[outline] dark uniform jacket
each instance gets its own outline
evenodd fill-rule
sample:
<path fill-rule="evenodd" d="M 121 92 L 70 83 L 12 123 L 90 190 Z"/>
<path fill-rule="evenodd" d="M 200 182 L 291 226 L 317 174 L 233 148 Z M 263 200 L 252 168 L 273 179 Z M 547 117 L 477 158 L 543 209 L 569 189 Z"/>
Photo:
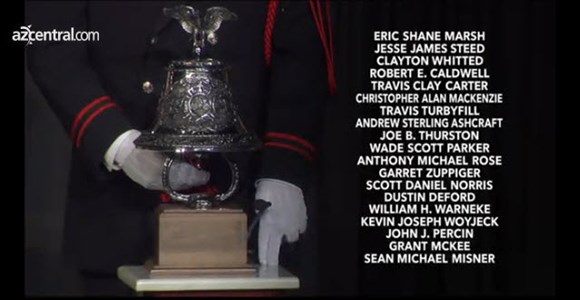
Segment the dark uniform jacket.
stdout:
<path fill-rule="evenodd" d="M 153 253 L 153 211 L 159 203 L 159 192 L 146 190 L 130 180 L 122 171 L 109 172 L 103 165 L 104 154 L 113 141 L 122 133 L 131 128 L 142 130 L 151 127 L 156 111 L 156 107 L 166 76 L 165 68 L 171 60 L 191 58 L 191 38 L 175 20 L 163 15 L 162 9 L 181 3 L 190 5 L 202 11 L 211 6 L 225 6 L 238 15 L 238 20 L 224 22 L 218 32 L 219 42 L 214 46 L 207 47 L 207 54 L 232 66 L 230 82 L 235 101 L 245 125 L 263 137 L 264 147 L 250 160 L 256 171 L 245 182 L 251 185 L 255 179 L 264 177 L 285 180 L 302 187 L 316 153 L 316 133 L 320 123 L 320 110 L 329 93 L 327 65 L 322 39 L 309 2 L 280 2 L 277 8 L 270 37 L 271 43 L 267 41 L 265 26 L 268 13 L 269 2 L 229 2 L 211 3 L 194 1 L 132 2 L 107 1 L 83 2 L 68 1 L 62 2 L 32 2 L 27 4 L 27 21 L 32 30 L 99 31 L 99 41 L 91 42 L 58 41 L 36 42 L 26 48 L 28 68 L 35 81 L 71 138 L 73 149 L 66 216 L 64 252 L 84 270 L 112 272 L 121 264 L 140 264 Z M 271 51 L 271 66 L 267 65 L 265 41 Z"/>

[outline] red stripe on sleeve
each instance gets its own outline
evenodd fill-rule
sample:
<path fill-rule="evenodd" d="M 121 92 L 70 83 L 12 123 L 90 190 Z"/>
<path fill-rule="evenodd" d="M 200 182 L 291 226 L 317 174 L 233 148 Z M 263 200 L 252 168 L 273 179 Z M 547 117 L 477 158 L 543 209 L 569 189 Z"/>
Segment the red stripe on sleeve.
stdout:
<path fill-rule="evenodd" d="M 314 146 L 306 140 L 294 135 L 286 134 L 284 133 L 270 132 L 265 135 L 265 138 L 274 138 L 285 139 L 296 142 L 307 148 L 314 153 L 316 153 L 316 150 Z"/>
<path fill-rule="evenodd" d="M 101 97 L 96 99 L 91 102 L 87 105 L 79 112 L 75 118 L 70 134 L 70 139 L 74 139 L 76 132 L 77 128 L 79 125 L 81 120 L 87 112 L 98 104 L 110 99 L 110 97 L 108 96 L 103 96 Z"/>
<path fill-rule="evenodd" d="M 79 146 L 86 129 L 88 126 L 93 120 L 95 118 L 107 109 L 114 107 L 118 107 L 119 106 L 115 103 L 108 103 L 97 110 L 90 115 L 84 123 L 82 127 L 81 127 L 77 136 L 75 145 L 78 149 Z"/>
<path fill-rule="evenodd" d="M 295 151 L 307 158 L 308 160 L 312 160 L 312 156 L 306 151 L 303 149 L 290 145 L 282 143 L 276 142 L 268 142 L 264 144 L 264 146 L 268 146 L 275 147 L 283 148 Z"/>

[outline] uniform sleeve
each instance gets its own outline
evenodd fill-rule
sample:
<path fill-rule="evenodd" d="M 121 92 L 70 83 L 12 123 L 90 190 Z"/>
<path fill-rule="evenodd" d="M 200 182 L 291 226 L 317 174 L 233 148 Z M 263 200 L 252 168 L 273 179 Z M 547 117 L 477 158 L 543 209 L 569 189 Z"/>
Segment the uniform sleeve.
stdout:
<path fill-rule="evenodd" d="M 284 180 L 303 188 L 319 153 L 318 142 L 322 120 L 322 107 L 329 95 L 324 51 L 309 4 L 305 1 L 295 2 L 281 2 L 273 35 L 270 82 L 270 97 L 267 109 L 267 119 L 261 170 L 261 178 L 272 178 Z"/>
<path fill-rule="evenodd" d="M 91 66 L 88 48 L 88 43 L 98 43 L 98 41 L 64 41 L 61 34 L 61 40 L 43 41 L 35 41 L 26 48 L 27 65 L 32 77 L 71 139 L 74 151 L 78 151 L 80 155 L 92 171 L 99 172 L 104 169 L 103 164 L 104 155 L 108 148 L 119 135 L 132 128 L 117 103 L 107 93 L 100 84 L 98 76 Z M 29 1 L 26 5 L 26 14 L 27 22 L 33 31 L 70 31 L 73 27 L 75 32 L 91 30 L 87 28 L 86 3 L 74 1 L 60 2 L 53 2 Z"/>

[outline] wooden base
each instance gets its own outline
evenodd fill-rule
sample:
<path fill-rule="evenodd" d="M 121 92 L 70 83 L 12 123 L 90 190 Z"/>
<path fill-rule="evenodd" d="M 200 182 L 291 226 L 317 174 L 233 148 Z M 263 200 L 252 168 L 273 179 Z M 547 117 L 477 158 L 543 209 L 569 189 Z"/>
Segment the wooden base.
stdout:
<path fill-rule="evenodd" d="M 190 274 L 199 270 L 224 270 L 228 269 L 237 270 L 243 270 L 248 268 L 247 251 L 247 217 L 241 209 L 223 208 L 213 208 L 206 210 L 199 210 L 191 209 L 179 204 L 162 204 L 158 210 L 157 256 L 156 258 L 154 272 L 159 274 L 174 273 Z"/>
<path fill-rule="evenodd" d="M 206 275 L 211 276 L 234 275 L 249 275 L 256 274 L 256 270 L 250 266 L 246 268 L 223 268 L 217 269 L 183 268 L 178 269 L 172 268 L 163 268 L 156 266 L 149 269 L 149 274 L 150 278 L 177 278 L 198 277 Z"/>
<path fill-rule="evenodd" d="M 155 264 L 153 259 L 149 259 L 144 265 L 145 269 L 149 272 L 150 278 L 178 278 L 195 276 L 210 275 L 242 275 L 255 274 L 256 270 L 253 266 L 249 264 L 240 267 L 218 268 L 169 268 L 160 266 Z"/>

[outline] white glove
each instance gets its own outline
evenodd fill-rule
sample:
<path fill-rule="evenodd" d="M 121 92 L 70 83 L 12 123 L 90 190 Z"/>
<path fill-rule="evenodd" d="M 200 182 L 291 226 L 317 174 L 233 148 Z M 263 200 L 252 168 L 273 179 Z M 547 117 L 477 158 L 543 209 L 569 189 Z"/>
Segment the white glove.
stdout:
<path fill-rule="evenodd" d="M 140 132 L 136 130 L 129 130 L 118 137 L 107 151 L 105 157 L 105 164 L 110 171 L 122 169 L 128 177 L 146 189 L 155 190 L 164 190 L 162 183 L 162 175 L 163 167 L 166 157 L 161 153 L 154 151 L 139 149 L 134 145 L 134 140 L 140 136 Z M 172 189 L 177 190 L 181 190 L 205 184 L 209 181 L 210 175 L 208 171 L 200 170 L 185 162 L 176 160 L 173 164 L 169 171 L 169 183 Z"/>
<path fill-rule="evenodd" d="M 278 265 L 280 248 L 283 236 L 285 236 L 287 242 L 294 242 L 298 240 L 299 234 L 305 232 L 307 225 L 307 212 L 302 191 L 299 187 L 285 181 L 273 179 L 261 179 L 256 182 L 256 190 L 255 200 L 261 199 L 270 202 L 271 206 L 265 210 L 260 219 L 258 242 L 259 246 L 259 260 L 261 265 Z"/>

